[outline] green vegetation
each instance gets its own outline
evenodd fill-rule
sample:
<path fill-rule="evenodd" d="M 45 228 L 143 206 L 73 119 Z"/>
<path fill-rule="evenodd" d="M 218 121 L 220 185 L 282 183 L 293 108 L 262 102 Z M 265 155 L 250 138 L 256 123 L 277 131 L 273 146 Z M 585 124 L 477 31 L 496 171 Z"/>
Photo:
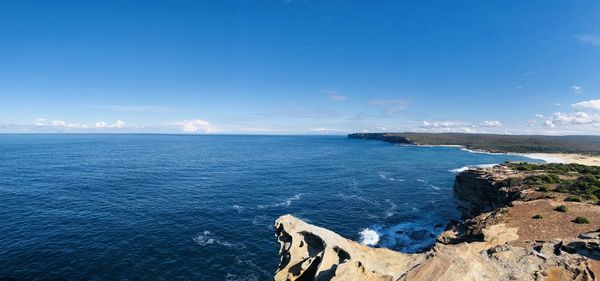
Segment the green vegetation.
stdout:
<path fill-rule="evenodd" d="M 577 164 L 547 163 L 549 164 L 539 164 L 523 162 L 511 162 L 505 164 L 513 170 L 522 171 L 537 171 L 544 172 L 548 173 L 551 177 L 555 178 L 559 175 L 567 175 L 575 173 L 590 175 L 595 175 L 600 176 L 600 166 L 589 166 Z"/>
<path fill-rule="evenodd" d="M 532 218 L 535 219 L 543 219 L 543 215 L 539 214 L 534 215 Z"/>
<path fill-rule="evenodd" d="M 373 139 L 397 143 L 409 143 L 425 145 L 461 145 L 467 148 L 483 150 L 494 152 L 539 153 L 575 153 L 596 155 L 600 155 L 600 136 L 563 136 L 517 135 L 479 134 L 451 133 L 358 133 L 348 135 L 349 138 Z"/>
<path fill-rule="evenodd" d="M 579 224 L 589 224 L 590 222 L 591 221 L 587 218 L 585 217 L 581 217 L 579 216 L 577 217 L 572 221 Z"/>
<path fill-rule="evenodd" d="M 556 186 L 556 191 L 573 195 L 564 200 L 567 201 L 582 202 L 582 199 L 596 201 L 600 198 L 600 166 L 588 166 L 576 164 L 559 164 L 555 163 L 545 164 L 522 163 L 505 163 L 505 165 L 514 170 L 531 172 L 536 174 L 528 176 L 520 182 L 517 179 L 507 180 L 505 184 L 509 186 L 516 186 L 521 184 L 534 185 L 541 185 L 537 190 L 544 191 L 548 191 L 552 185 Z"/>
<path fill-rule="evenodd" d="M 582 199 L 580 197 L 576 196 L 569 196 L 565 198 L 564 201 L 571 202 L 582 202 Z"/>
<path fill-rule="evenodd" d="M 555 207 L 555 211 L 561 212 L 565 213 L 568 212 L 568 208 L 564 205 L 562 205 L 558 206 L 556 209 Z"/>
<path fill-rule="evenodd" d="M 535 184 L 543 184 L 547 183 L 551 184 L 556 183 L 562 182 L 561 181 L 560 177 L 556 174 L 544 174 L 542 175 L 534 175 L 526 177 L 523 181 L 523 183 L 532 185 Z"/>
<path fill-rule="evenodd" d="M 548 192 L 550 189 L 549 185 L 547 184 L 544 185 L 539 187 L 538 190 L 539 191 L 544 192 Z"/>
<path fill-rule="evenodd" d="M 578 177 L 574 180 L 569 180 L 563 181 L 557 185 L 557 192 L 567 193 L 580 196 L 584 198 L 589 200 L 598 201 L 598 197 L 600 197 L 600 180 L 597 176 L 590 174 L 584 175 Z"/>

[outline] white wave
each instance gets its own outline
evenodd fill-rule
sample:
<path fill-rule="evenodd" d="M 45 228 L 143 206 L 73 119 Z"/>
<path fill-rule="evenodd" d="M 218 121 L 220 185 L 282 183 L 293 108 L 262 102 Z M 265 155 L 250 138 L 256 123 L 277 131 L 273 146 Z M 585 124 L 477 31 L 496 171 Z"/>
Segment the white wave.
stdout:
<path fill-rule="evenodd" d="M 394 211 L 396 210 L 397 206 L 396 204 L 388 199 L 386 199 L 386 202 L 391 205 L 390 206 L 386 211 L 385 214 L 385 218 L 387 218 L 392 217 L 395 213 Z"/>
<path fill-rule="evenodd" d="M 400 250 L 400 251 L 405 252 L 412 253 L 424 250 L 434 244 L 436 239 L 437 235 L 443 231 L 443 227 L 441 224 L 437 226 L 433 226 L 415 222 L 405 222 L 393 226 L 385 227 L 377 224 L 364 229 L 360 232 L 360 243 L 365 245 L 383 247 Z"/>
<path fill-rule="evenodd" d="M 547 163 L 565 163 L 567 162 L 563 159 L 551 155 L 543 154 L 538 154 L 534 153 L 532 154 L 518 154 L 521 156 L 526 157 L 531 159 L 542 160 Z"/>
<path fill-rule="evenodd" d="M 401 182 L 406 180 L 403 179 L 400 179 L 392 177 L 391 178 L 392 173 L 390 172 L 378 172 L 378 175 L 381 179 L 393 181 L 397 181 Z"/>
<path fill-rule="evenodd" d="M 359 195 L 354 194 L 350 195 L 345 194 L 340 192 L 336 195 L 346 201 L 351 200 L 351 199 L 354 200 L 360 201 L 370 205 L 376 205 L 373 201 L 366 199 L 363 197 Z"/>
<path fill-rule="evenodd" d="M 244 207 L 242 207 L 238 205 L 234 205 L 231 207 L 239 213 L 241 213 Z"/>
<path fill-rule="evenodd" d="M 379 236 L 378 232 L 372 229 L 366 228 L 359 232 L 360 237 L 360 243 L 364 245 L 371 246 L 377 245 L 379 241 Z"/>
<path fill-rule="evenodd" d="M 454 169 L 449 170 L 449 171 L 454 173 L 458 173 L 474 168 L 491 168 L 499 164 L 480 164 L 478 165 L 469 165 Z"/>
<path fill-rule="evenodd" d="M 256 207 L 260 208 L 275 207 L 286 206 L 290 206 L 293 202 L 298 200 L 304 195 L 306 195 L 303 193 L 299 193 L 281 202 L 276 203 L 269 205 L 259 205 Z"/>
<path fill-rule="evenodd" d="M 197 244 L 201 246 L 205 246 L 213 244 L 217 244 L 226 247 L 244 248 L 246 247 L 242 244 L 229 242 L 213 234 L 209 231 L 205 230 L 203 233 L 199 234 L 191 239 Z"/>
<path fill-rule="evenodd" d="M 264 275 L 267 276 L 272 276 L 272 272 L 269 271 L 259 266 L 255 263 L 249 258 L 247 257 L 243 259 L 238 257 L 237 259 L 236 257 L 236 262 L 240 265 L 247 265 L 247 267 L 251 267 L 260 272 Z"/>
<path fill-rule="evenodd" d="M 461 150 L 470 153 L 484 154 L 491 155 L 519 155 L 515 153 L 493 152 L 491 152 L 483 150 L 478 150 L 468 149 L 463 147 Z"/>
<path fill-rule="evenodd" d="M 259 278 L 255 273 L 251 272 L 248 272 L 242 276 L 235 274 L 229 273 L 225 276 L 225 280 L 228 281 L 254 281 L 259 280 Z"/>
<path fill-rule="evenodd" d="M 274 230 L 273 219 L 270 219 L 265 216 L 259 215 L 260 216 L 255 216 L 252 221 L 252 224 L 256 226 L 261 226 L 270 230 Z"/>

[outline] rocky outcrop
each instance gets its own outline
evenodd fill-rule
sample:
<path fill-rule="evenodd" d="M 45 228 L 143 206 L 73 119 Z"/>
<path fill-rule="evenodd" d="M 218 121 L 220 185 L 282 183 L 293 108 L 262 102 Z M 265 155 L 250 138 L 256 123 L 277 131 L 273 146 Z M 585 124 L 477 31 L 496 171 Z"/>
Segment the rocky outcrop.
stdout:
<path fill-rule="evenodd" d="M 290 215 L 286 215 L 279 218 L 276 222 L 276 234 L 280 247 L 279 251 L 281 259 L 280 264 L 275 275 L 275 280 L 397 280 L 403 276 L 412 268 L 422 263 L 426 259 L 426 255 L 408 255 L 382 248 L 371 248 L 354 242 L 326 229 L 308 224 Z"/>
<path fill-rule="evenodd" d="M 350 134 L 346 137 L 354 139 L 365 139 L 378 140 L 392 143 L 409 144 L 416 144 L 407 138 L 396 134 L 376 133 L 352 133 L 354 134 Z"/>
<path fill-rule="evenodd" d="M 511 245 L 510 242 L 518 238 L 516 229 L 508 228 L 501 224 L 484 229 L 484 240 L 480 242 L 453 244 L 448 245 L 439 243 L 430 251 L 418 254 L 404 254 L 385 249 L 370 248 L 344 238 L 326 229 L 308 224 L 290 215 L 279 217 L 276 223 L 276 233 L 280 246 L 281 261 L 275 276 L 275 281 L 292 280 L 413 280 L 418 281 L 451 280 L 597 280 L 600 268 L 598 264 L 599 254 L 599 232 L 588 233 L 573 241 L 561 241 L 535 242 L 529 247 Z"/>
<path fill-rule="evenodd" d="M 536 197 L 535 192 L 520 185 L 511 185 L 510 180 L 524 176 L 501 166 L 495 168 L 469 170 L 458 175 L 454 190 L 465 220 L 451 224 L 438 238 L 434 247 L 424 253 L 406 254 L 380 248 L 371 248 L 342 237 L 326 229 L 306 223 L 290 215 L 280 217 L 275 224 L 281 260 L 275 275 L 275 280 L 476 280 L 577 280 L 581 281 L 600 280 L 600 205 L 564 201 L 546 195 Z M 590 224 L 576 224 L 571 221 L 578 216 L 584 216 L 590 219 Z M 554 210 L 558 204 L 567 204 L 570 213 L 561 213 Z M 544 220 L 532 220 L 533 214 L 543 214 Z"/>
<path fill-rule="evenodd" d="M 464 218 L 470 218 L 485 212 L 489 212 L 506 206 L 511 202 L 519 198 L 521 192 L 524 188 L 519 186 L 515 187 L 511 187 L 507 185 L 507 175 L 512 172 L 501 166 L 490 169 L 472 169 L 459 173 L 456 177 L 454 187 L 454 194 L 458 207 Z"/>

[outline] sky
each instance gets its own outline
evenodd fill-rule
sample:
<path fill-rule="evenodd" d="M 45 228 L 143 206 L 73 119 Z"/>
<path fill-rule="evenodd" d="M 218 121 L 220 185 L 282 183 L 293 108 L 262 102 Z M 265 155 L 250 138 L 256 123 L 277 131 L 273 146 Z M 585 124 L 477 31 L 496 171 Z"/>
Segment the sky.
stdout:
<path fill-rule="evenodd" d="M 0 0 L 0 132 L 50 133 L 63 132 L 270 134 L 343 134 L 355 132 L 450 132 L 520 134 L 600 134 L 600 0 L 403 1 L 395 0 L 321 0 L 125 1 L 63 1 Z"/>

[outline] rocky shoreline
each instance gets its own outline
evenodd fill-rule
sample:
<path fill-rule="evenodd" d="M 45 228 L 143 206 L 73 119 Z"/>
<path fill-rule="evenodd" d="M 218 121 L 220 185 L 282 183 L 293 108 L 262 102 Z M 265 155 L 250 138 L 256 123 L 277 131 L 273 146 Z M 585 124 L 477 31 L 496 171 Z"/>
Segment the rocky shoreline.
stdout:
<path fill-rule="evenodd" d="M 491 153 L 504 153 L 521 155 L 535 159 L 541 159 L 547 162 L 562 163 L 573 163 L 596 166 L 600 166 L 600 136 L 557 136 L 535 135 L 506 135 L 484 134 L 446 133 L 414 133 L 406 132 L 404 133 L 354 133 L 346 136 L 351 139 L 360 139 L 377 140 L 392 143 L 421 146 L 458 146 L 474 152 Z"/>
<path fill-rule="evenodd" d="M 326 229 L 311 225 L 289 215 L 280 217 L 276 222 L 276 236 L 280 245 L 281 262 L 275 275 L 275 280 L 592 280 L 600 279 L 600 205 L 589 200 L 565 201 L 567 194 L 549 190 L 540 191 L 541 183 L 531 183 L 532 177 L 541 178 L 546 175 L 543 171 L 521 171 L 510 165 L 501 165 L 491 168 L 479 168 L 466 170 L 457 175 L 454 190 L 458 205 L 463 215 L 463 221 L 450 223 L 446 231 L 439 236 L 433 248 L 423 253 L 405 254 L 381 248 L 371 248 L 344 238 Z M 573 177 L 572 173 L 559 176 L 566 182 Z M 586 217 L 587 223 L 576 223 L 577 219 Z M 562 205 L 568 212 L 556 211 Z"/>

